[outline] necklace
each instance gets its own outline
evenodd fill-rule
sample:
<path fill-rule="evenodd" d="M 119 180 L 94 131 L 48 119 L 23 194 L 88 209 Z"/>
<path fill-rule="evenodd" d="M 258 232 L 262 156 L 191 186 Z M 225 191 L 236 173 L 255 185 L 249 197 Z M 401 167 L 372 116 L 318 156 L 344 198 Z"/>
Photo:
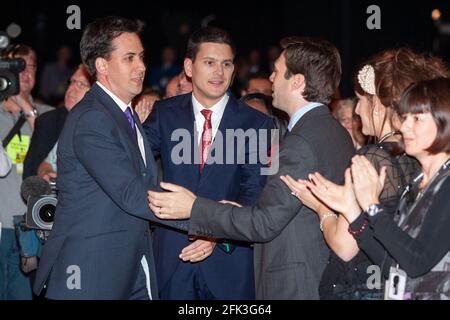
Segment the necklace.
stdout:
<path fill-rule="evenodd" d="M 439 175 L 446 174 L 448 175 L 448 170 L 447 170 L 450 164 L 450 160 L 449 158 L 433 176 L 428 182 L 426 185 L 421 186 L 421 182 L 419 182 L 418 189 L 418 194 L 416 200 L 420 198 L 421 198 L 425 191 Z M 423 179 L 423 172 L 416 178 L 420 178 L 419 177 Z"/>
<path fill-rule="evenodd" d="M 397 135 L 395 134 L 399 134 L 399 132 L 397 131 L 392 131 L 387 133 L 379 139 L 378 143 L 382 143 L 383 142 L 392 136 Z"/>

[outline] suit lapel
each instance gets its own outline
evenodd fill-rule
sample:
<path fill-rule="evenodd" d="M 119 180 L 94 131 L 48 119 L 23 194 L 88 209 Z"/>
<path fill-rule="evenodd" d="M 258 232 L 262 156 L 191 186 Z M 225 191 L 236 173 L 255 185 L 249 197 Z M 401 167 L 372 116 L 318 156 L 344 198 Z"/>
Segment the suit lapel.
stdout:
<path fill-rule="evenodd" d="M 144 148 L 146 160 L 146 167 L 144 162 L 144 161 L 141 162 L 143 167 L 148 169 L 154 178 L 154 183 L 156 183 L 157 177 L 157 169 L 153 154 L 150 146 L 147 139 L 143 128 L 139 118 L 138 117 L 134 111 L 133 113 L 133 117 L 135 121 L 137 128 L 141 134 L 143 138 Z M 141 158 L 142 161 L 142 155 L 140 158 Z"/>
<path fill-rule="evenodd" d="M 116 123 L 120 131 L 126 136 L 129 141 L 130 150 L 134 156 L 139 162 L 141 166 L 144 165 L 136 137 L 135 136 L 126 117 L 119 107 L 111 97 L 96 84 L 94 84 L 91 89 L 96 96 L 100 101 L 102 105 L 105 109 L 112 117 Z"/>

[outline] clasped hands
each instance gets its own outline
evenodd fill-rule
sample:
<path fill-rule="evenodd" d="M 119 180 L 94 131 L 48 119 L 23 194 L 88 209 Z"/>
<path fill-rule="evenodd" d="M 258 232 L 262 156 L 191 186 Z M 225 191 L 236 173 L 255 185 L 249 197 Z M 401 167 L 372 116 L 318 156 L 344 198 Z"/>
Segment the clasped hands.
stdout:
<path fill-rule="evenodd" d="M 192 208 L 196 197 L 192 192 L 183 187 L 169 183 L 161 182 L 160 185 L 162 189 L 169 191 L 170 192 L 164 192 L 148 191 L 148 199 L 150 208 L 159 219 L 186 219 L 190 217 Z M 205 259 L 211 255 L 216 245 L 216 240 L 212 239 L 206 239 L 196 238 L 194 242 L 188 246 L 184 248 L 179 256 L 183 261 L 198 262 Z M 222 200 L 221 203 L 230 204 L 237 206 L 241 206 L 235 202 Z"/>
<path fill-rule="evenodd" d="M 192 192 L 185 188 L 171 183 L 161 182 L 160 184 L 161 188 L 169 192 L 164 192 L 148 191 L 147 193 L 150 210 L 151 209 L 158 218 L 167 220 L 173 219 L 177 220 L 190 218 L 193 205 L 197 197 Z M 234 201 L 221 200 L 220 203 L 234 205 L 240 207 L 242 206 Z"/>
<path fill-rule="evenodd" d="M 347 221 L 351 223 L 360 215 L 361 211 L 367 210 L 368 206 L 375 203 L 379 203 L 379 197 L 383 189 L 386 176 L 386 167 L 382 167 L 379 174 L 369 160 L 364 156 L 357 155 L 352 158 L 352 166 L 345 171 L 345 181 L 344 185 L 338 185 L 325 178 L 318 172 L 309 175 L 309 181 L 300 179 L 296 181 L 290 175 L 280 176 L 281 180 L 287 185 L 294 195 L 307 206 L 317 212 L 320 206 L 324 205 L 331 209 L 344 215 Z"/>

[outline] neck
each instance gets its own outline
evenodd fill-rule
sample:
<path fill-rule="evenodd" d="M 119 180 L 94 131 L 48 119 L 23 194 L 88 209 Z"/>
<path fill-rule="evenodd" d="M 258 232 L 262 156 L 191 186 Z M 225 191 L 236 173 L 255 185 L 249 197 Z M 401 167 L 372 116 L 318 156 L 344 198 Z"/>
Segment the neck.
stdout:
<path fill-rule="evenodd" d="M 299 101 L 296 101 L 290 105 L 286 106 L 286 110 L 284 110 L 289 116 L 290 118 L 298 111 L 310 103 L 311 102 L 307 101 L 304 100 L 299 103 Z"/>
<path fill-rule="evenodd" d="M 397 129 L 396 131 L 390 124 L 386 123 L 381 132 L 378 138 L 378 140 L 389 141 L 396 142 L 401 140 L 401 135 L 394 133 L 397 133 Z"/>
<path fill-rule="evenodd" d="M 224 96 L 224 95 L 219 98 L 215 99 L 210 99 L 203 97 L 204 98 L 199 98 L 199 95 L 194 92 L 192 92 L 192 93 L 197 101 L 205 108 L 209 109 L 210 108 L 219 102 Z"/>
<path fill-rule="evenodd" d="M 129 105 L 132 99 L 132 97 L 127 97 L 122 95 L 114 90 L 114 86 L 107 78 L 103 77 L 102 77 L 98 79 L 98 83 L 99 82 L 112 93 L 116 96 L 123 102 L 127 105 Z"/>
<path fill-rule="evenodd" d="M 450 157 L 450 153 L 440 153 L 433 155 L 428 155 L 421 157 L 417 157 L 417 158 L 421 165 L 423 174 L 422 187 L 426 186 L 432 178 L 439 170 L 442 166 Z"/>

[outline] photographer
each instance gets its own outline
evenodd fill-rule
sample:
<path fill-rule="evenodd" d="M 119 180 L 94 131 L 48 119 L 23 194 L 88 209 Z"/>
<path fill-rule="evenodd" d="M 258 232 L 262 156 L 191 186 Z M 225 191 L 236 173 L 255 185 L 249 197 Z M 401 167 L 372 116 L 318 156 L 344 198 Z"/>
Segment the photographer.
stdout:
<path fill-rule="evenodd" d="M 57 141 L 65 123 L 68 112 L 82 99 L 93 83 L 93 79 L 88 72 L 85 65 L 80 64 L 70 79 L 68 88 L 65 93 L 64 102 L 64 107 L 57 108 L 43 115 L 37 119 L 28 152 L 24 162 L 23 180 L 32 175 L 38 175 L 48 182 L 50 178 L 56 178 L 56 157 Z"/>
<path fill-rule="evenodd" d="M 20 194 L 20 188 L 22 180 L 23 161 L 28 150 L 30 139 L 34 126 L 34 122 L 38 114 L 48 111 L 51 107 L 34 103 L 31 93 L 35 83 L 36 65 L 36 55 L 33 49 L 24 45 L 16 45 L 9 55 L 8 58 L 23 58 L 26 63 L 25 69 L 19 74 L 20 84 L 20 91 L 18 95 L 11 97 L 0 103 L 0 136 L 1 140 L 10 135 L 12 127 L 17 129 L 11 140 L 5 142 L 5 148 L 13 166 L 5 178 L 0 179 L 0 221 L 2 225 L 0 245 L 0 289 L 0 300 L 7 299 L 31 299 L 32 295 L 28 278 L 20 271 L 20 260 L 19 249 L 13 222 L 13 216 L 25 214 L 26 207 Z"/>

